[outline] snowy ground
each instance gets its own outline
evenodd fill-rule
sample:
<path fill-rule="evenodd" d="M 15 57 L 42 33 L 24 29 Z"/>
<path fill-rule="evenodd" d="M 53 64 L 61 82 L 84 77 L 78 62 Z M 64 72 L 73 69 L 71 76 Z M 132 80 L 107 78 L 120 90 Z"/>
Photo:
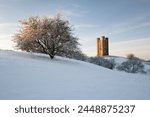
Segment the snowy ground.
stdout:
<path fill-rule="evenodd" d="M 66 58 L 57 57 L 51 61 L 47 55 L 28 53 L 23 52 L 5 51 L 0 50 L 0 99 L 150 99 L 150 75 L 132 74 L 116 71 L 111 70 L 92 64 L 74 60 L 64 59 Z"/>

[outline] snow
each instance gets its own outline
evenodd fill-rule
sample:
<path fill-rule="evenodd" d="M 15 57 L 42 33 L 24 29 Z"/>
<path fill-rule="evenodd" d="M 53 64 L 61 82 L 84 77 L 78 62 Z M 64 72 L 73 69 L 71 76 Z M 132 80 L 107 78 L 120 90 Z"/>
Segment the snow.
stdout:
<path fill-rule="evenodd" d="M 150 99 L 150 79 L 149 75 L 135 74 L 131 74 L 114 70 L 110 70 L 96 65 L 80 61 L 59 57 L 52 60 L 46 55 L 34 53 L 7 51 L 1 50 L 0 53 L 0 99 L 120 99 Z"/>

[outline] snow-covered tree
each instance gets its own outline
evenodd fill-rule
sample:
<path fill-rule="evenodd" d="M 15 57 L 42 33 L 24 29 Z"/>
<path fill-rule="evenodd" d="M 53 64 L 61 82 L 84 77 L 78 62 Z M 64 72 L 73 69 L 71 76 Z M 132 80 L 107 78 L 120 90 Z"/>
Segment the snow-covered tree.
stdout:
<path fill-rule="evenodd" d="M 65 55 L 70 56 L 75 53 L 80 51 L 81 50 L 77 47 L 81 44 L 78 43 L 78 38 L 73 35 L 71 26 L 70 25 L 68 21 L 62 19 L 59 14 L 58 14 L 51 18 L 45 17 L 38 17 L 40 16 L 33 17 L 29 17 L 28 19 L 21 21 L 20 21 L 22 25 L 20 30 L 16 35 L 15 33 L 14 40 L 17 44 L 16 47 L 24 51 L 29 51 L 35 52 L 44 53 L 49 55 L 51 59 L 53 59 L 55 55 Z"/>
<path fill-rule="evenodd" d="M 100 57 L 91 57 L 90 59 L 89 57 L 89 62 L 92 63 L 93 63 L 97 65 L 105 67 L 105 68 L 114 69 L 115 65 L 115 63 L 114 59 L 107 59 Z"/>
<path fill-rule="evenodd" d="M 145 73 L 144 69 L 144 65 L 142 64 L 141 60 L 133 60 L 135 59 L 131 60 L 133 59 L 129 60 L 131 59 L 128 60 L 124 62 L 120 64 L 122 65 L 120 65 L 116 68 L 121 71 L 124 71 L 130 73 L 136 73 L 140 72 L 141 73 Z"/>
<path fill-rule="evenodd" d="M 150 60 L 147 60 L 147 62 L 150 62 Z"/>

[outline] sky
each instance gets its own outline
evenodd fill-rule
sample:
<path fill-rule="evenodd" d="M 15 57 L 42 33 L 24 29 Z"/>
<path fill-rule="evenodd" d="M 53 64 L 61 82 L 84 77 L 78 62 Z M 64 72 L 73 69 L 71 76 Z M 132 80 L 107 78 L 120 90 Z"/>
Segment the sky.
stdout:
<path fill-rule="evenodd" d="M 105 36 L 109 38 L 109 47 L 110 55 L 121 56 L 125 56 L 128 54 L 132 53 L 136 56 L 148 60 L 150 59 L 150 11 L 150 0 L 0 0 L 0 49 L 6 49 L 13 50 L 15 49 L 15 45 L 12 41 L 14 35 L 20 29 L 19 20 L 24 20 L 31 16 L 48 16 L 50 17 L 54 15 L 58 12 L 60 12 L 65 20 L 69 20 L 70 23 L 74 30 L 73 31 L 74 35 L 78 37 L 81 44 L 80 48 L 81 48 L 83 52 L 89 56 L 96 56 L 96 38 L 101 36 Z"/>

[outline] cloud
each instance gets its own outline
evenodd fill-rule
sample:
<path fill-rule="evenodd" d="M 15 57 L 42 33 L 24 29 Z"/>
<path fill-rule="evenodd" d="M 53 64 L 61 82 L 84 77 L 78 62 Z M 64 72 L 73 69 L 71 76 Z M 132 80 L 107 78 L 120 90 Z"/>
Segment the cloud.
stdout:
<path fill-rule="evenodd" d="M 18 26 L 17 23 L 0 23 L 0 37 L 3 35 L 9 35 L 13 33 L 14 33 L 14 30 L 15 32 Z"/>
<path fill-rule="evenodd" d="M 141 14 L 137 16 L 134 16 L 128 19 L 122 20 L 122 22 L 116 23 L 108 25 L 110 28 L 105 30 L 106 33 L 107 31 L 109 35 L 112 36 L 122 33 L 128 32 L 132 30 L 141 29 L 139 28 L 149 27 L 150 25 L 150 20 L 149 22 L 150 15 L 146 13 L 147 14 Z"/>
<path fill-rule="evenodd" d="M 76 10 L 71 9 L 73 10 L 69 9 L 57 9 L 56 12 L 58 12 L 62 14 L 64 18 L 65 17 L 68 17 L 66 18 L 71 17 L 83 17 L 89 12 L 84 10 L 80 11 Z"/>
<path fill-rule="evenodd" d="M 14 43 L 10 40 L 12 40 L 12 37 L 16 31 L 18 26 L 17 23 L 13 23 L 9 22 L 11 23 L 0 23 L 0 49 L 11 49 L 12 51 Z"/>
<path fill-rule="evenodd" d="M 11 27 L 16 27 L 17 25 L 17 23 L 7 22 L 9 23 L 0 23 L 0 28 Z"/>
<path fill-rule="evenodd" d="M 0 20 L 4 18 L 5 17 L 0 17 Z"/>
<path fill-rule="evenodd" d="M 99 25 L 87 24 L 79 24 L 81 25 L 76 25 L 73 27 L 78 28 L 99 28 L 100 26 Z"/>
<path fill-rule="evenodd" d="M 150 37 L 146 37 L 146 38 L 137 39 L 133 40 L 125 41 L 120 42 L 110 43 L 110 54 L 114 55 L 118 55 L 125 56 L 130 53 L 132 53 L 141 58 L 148 59 L 150 59 L 149 51 L 150 49 L 150 45 L 149 47 L 150 41 Z"/>
<path fill-rule="evenodd" d="M 150 37 L 144 37 L 146 38 L 132 39 L 134 40 L 122 41 L 118 42 L 114 42 L 112 43 L 116 45 L 119 44 L 125 44 L 136 43 L 134 44 L 139 43 L 141 46 L 141 42 L 148 42 L 146 41 L 150 42 Z"/>
<path fill-rule="evenodd" d="M 9 50 L 13 50 L 14 44 L 11 40 L 7 39 L 0 39 L 0 49 Z"/>
<path fill-rule="evenodd" d="M 148 0 L 137 0 L 138 2 L 145 3 L 149 3 L 150 1 Z"/>
<path fill-rule="evenodd" d="M 60 10 L 60 13 L 65 16 L 68 17 L 73 17 L 71 16 L 79 17 L 83 15 L 78 13 L 77 13 L 70 10 Z"/>
<path fill-rule="evenodd" d="M 114 31 L 110 31 L 112 32 L 108 34 L 112 36 L 113 35 L 115 35 L 126 32 L 137 29 L 140 29 L 141 28 L 150 26 L 150 22 L 144 22 L 142 23 L 133 25 L 129 25 L 129 24 L 125 26 L 126 25 L 122 26 L 119 26 L 114 28 Z"/>

